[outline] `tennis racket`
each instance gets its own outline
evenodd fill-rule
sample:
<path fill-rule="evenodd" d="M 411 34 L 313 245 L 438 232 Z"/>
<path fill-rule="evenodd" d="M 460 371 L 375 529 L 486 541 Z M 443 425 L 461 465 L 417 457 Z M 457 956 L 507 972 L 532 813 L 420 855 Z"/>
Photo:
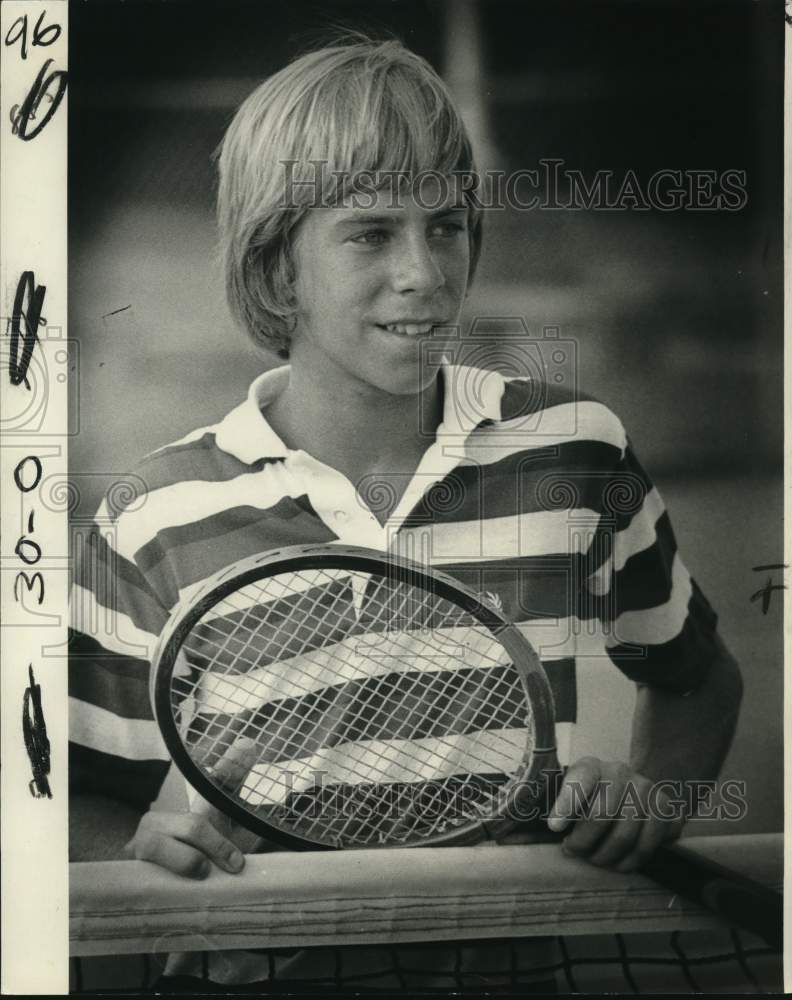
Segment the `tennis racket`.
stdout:
<path fill-rule="evenodd" d="M 326 545 L 294 547 L 252 557 L 228 567 L 185 597 L 171 615 L 154 655 L 151 685 L 154 712 L 168 750 L 187 781 L 212 805 L 265 840 L 294 849 L 466 844 L 501 839 L 524 823 L 547 815 L 562 773 L 556 756 L 553 696 L 537 654 L 521 632 L 494 607 L 450 577 L 401 558 L 360 548 Z M 781 897 L 755 882 L 701 869 L 697 898 L 745 927 L 747 910 L 761 914 L 751 928 L 770 935 Z M 653 858 L 651 875 L 687 895 L 691 858 L 669 848 Z"/>

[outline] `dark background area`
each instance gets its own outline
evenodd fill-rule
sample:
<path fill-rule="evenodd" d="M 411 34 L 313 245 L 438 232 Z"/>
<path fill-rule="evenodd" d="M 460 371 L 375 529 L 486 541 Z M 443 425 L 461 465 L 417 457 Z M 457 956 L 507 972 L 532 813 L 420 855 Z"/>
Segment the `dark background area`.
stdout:
<path fill-rule="evenodd" d="M 559 158 L 591 177 L 596 170 L 634 171 L 644 184 L 656 169 L 745 170 L 749 200 L 742 211 L 490 212 L 483 265 L 471 298 L 471 314 L 524 316 L 533 334 L 552 324 L 579 343 L 582 384 L 621 413 L 652 469 L 688 476 L 742 468 L 752 473 L 778 471 L 781 451 L 782 45 L 780 3 L 752 0 L 735 3 L 531 3 L 490 0 L 477 6 L 485 109 L 496 162 L 481 164 L 508 170 L 536 167 L 540 158 Z M 170 220 L 207 263 L 213 254 L 212 218 L 215 177 L 212 155 L 238 102 L 263 78 L 333 27 L 346 25 L 398 35 L 443 71 L 452 25 L 470 5 L 461 2 L 291 3 L 83 2 L 71 4 L 70 219 L 73 246 L 80 249 L 73 271 L 82 337 L 110 345 L 115 338 L 98 333 L 96 312 L 129 304 L 147 328 L 142 345 L 161 378 L 184 368 L 183 349 L 222 356 L 229 379 L 246 383 L 250 360 L 227 348 L 232 337 L 215 281 L 191 286 L 167 250 Z M 85 263 L 121 250 L 146 256 L 148 281 L 137 271 L 112 282 Z M 141 446 L 160 444 L 171 437 L 169 428 L 142 430 Z M 203 414 L 168 411 L 177 432 L 192 426 Z M 155 334 L 146 310 L 154 298 L 162 303 Z M 194 325 L 186 339 L 178 334 L 194 306 Z M 217 386 L 215 411 L 224 409 L 223 387 Z M 647 374 L 655 389 L 647 399 Z"/>
<path fill-rule="evenodd" d="M 751 597 L 768 579 L 752 567 L 782 561 L 782 185 L 783 3 L 772 0 L 729 2 L 514 2 L 510 0 L 353 3 L 206 3 L 79 0 L 70 4 L 69 178 L 70 336 L 79 342 L 80 434 L 72 440 L 70 463 L 81 494 L 81 514 L 95 507 L 113 475 L 130 469 L 143 454 L 225 414 L 242 397 L 255 374 L 276 361 L 256 355 L 227 315 L 216 257 L 213 206 L 216 183 L 212 156 L 239 102 L 264 78 L 333 27 L 395 33 L 443 72 L 485 142 L 480 166 L 508 170 L 537 167 L 540 158 L 560 158 L 585 173 L 633 170 L 644 183 L 657 169 L 745 170 L 748 202 L 741 211 L 544 211 L 488 213 L 482 262 L 466 317 L 523 317 L 536 338 L 550 325 L 576 344 L 578 383 L 619 412 L 669 507 L 686 562 L 721 615 L 721 629 L 743 665 L 748 688 L 740 733 L 724 774 L 754 779 L 744 831 L 781 828 L 782 651 L 780 594 L 776 593 L 767 616 Z"/>

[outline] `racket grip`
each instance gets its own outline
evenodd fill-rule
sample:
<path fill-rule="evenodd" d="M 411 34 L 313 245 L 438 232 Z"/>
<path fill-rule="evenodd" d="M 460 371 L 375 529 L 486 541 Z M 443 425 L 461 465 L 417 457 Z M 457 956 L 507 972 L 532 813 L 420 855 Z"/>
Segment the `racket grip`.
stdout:
<path fill-rule="evenodd" d="M 783 897 L 780 892 L 743 876 L 679 844 L 674 846 L 661 847 L 641 869 L 643 873 L 671 890 L 700 904 L 724 918 L 728 922 L 756 934 L 775 950 L 781 951 L 783 947 Z"/>

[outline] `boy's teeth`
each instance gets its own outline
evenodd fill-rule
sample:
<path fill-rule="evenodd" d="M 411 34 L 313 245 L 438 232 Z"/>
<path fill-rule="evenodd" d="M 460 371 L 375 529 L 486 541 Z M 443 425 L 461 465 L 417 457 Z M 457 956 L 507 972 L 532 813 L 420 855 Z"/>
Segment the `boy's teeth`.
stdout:
<path fill-rule="evenodd" d="M 431 329 L 431 324 L 387 324 L 386 329 L 390 332 L 404 334 L 412 336 L 424 333 L 428 333 Z"/>

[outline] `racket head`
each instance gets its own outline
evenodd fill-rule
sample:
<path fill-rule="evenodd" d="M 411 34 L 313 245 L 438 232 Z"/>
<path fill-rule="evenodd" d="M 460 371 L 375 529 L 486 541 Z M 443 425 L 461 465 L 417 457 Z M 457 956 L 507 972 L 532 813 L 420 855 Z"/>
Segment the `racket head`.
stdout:
<path fill-rule="evenodd" d="M 545 814 L 548 786 L 558 773 L 552 692 L 538 656 L 519 630 L 473 591 L 452 578 L 402 557 L 354 546 L 302 545 L 253 556 L 228 566 L 181 600 L 161 635 L 152 661 L 151 700 L 164 742 L 182 775 L 204 799 L 259 836 L 293 849 L 460 844 L 501 837 L 523 820 Z M 497 787 L 468 766 L 471 760 L 511 759 Z M 420 736 L 404 742 L 399 734 L 437 730 L 432 712 L 443 715 L 445 728 L 428 750 Z M 320 762 L 329 782 L 305 786 L 306 759 Z M 399 779 L 404 747 L 420 746 L 419 763 L 408 759 L 408 778 L 417 773 L 420 781 Z M 372 713 L 389 719 L 385 740 L 372 739 Z M 272 769 L 280 767 L 285 796 L 273 795 Z M 226 765 L 244 742 L 247 755 L 241 767 Z M 491 734 L 487 712 L 510 722 Z M 470 736 L 471 713 L 486 725 L 477 736 Z M 350 615 L 351 582 L 357 581 L 359 603 Z M 462 721 L 452 719 L 448 701 L 462 708 Z M 289 785 L 297 766 L 298 786 Z M 430 774 L 439 753 L 438 774 Z"/>

